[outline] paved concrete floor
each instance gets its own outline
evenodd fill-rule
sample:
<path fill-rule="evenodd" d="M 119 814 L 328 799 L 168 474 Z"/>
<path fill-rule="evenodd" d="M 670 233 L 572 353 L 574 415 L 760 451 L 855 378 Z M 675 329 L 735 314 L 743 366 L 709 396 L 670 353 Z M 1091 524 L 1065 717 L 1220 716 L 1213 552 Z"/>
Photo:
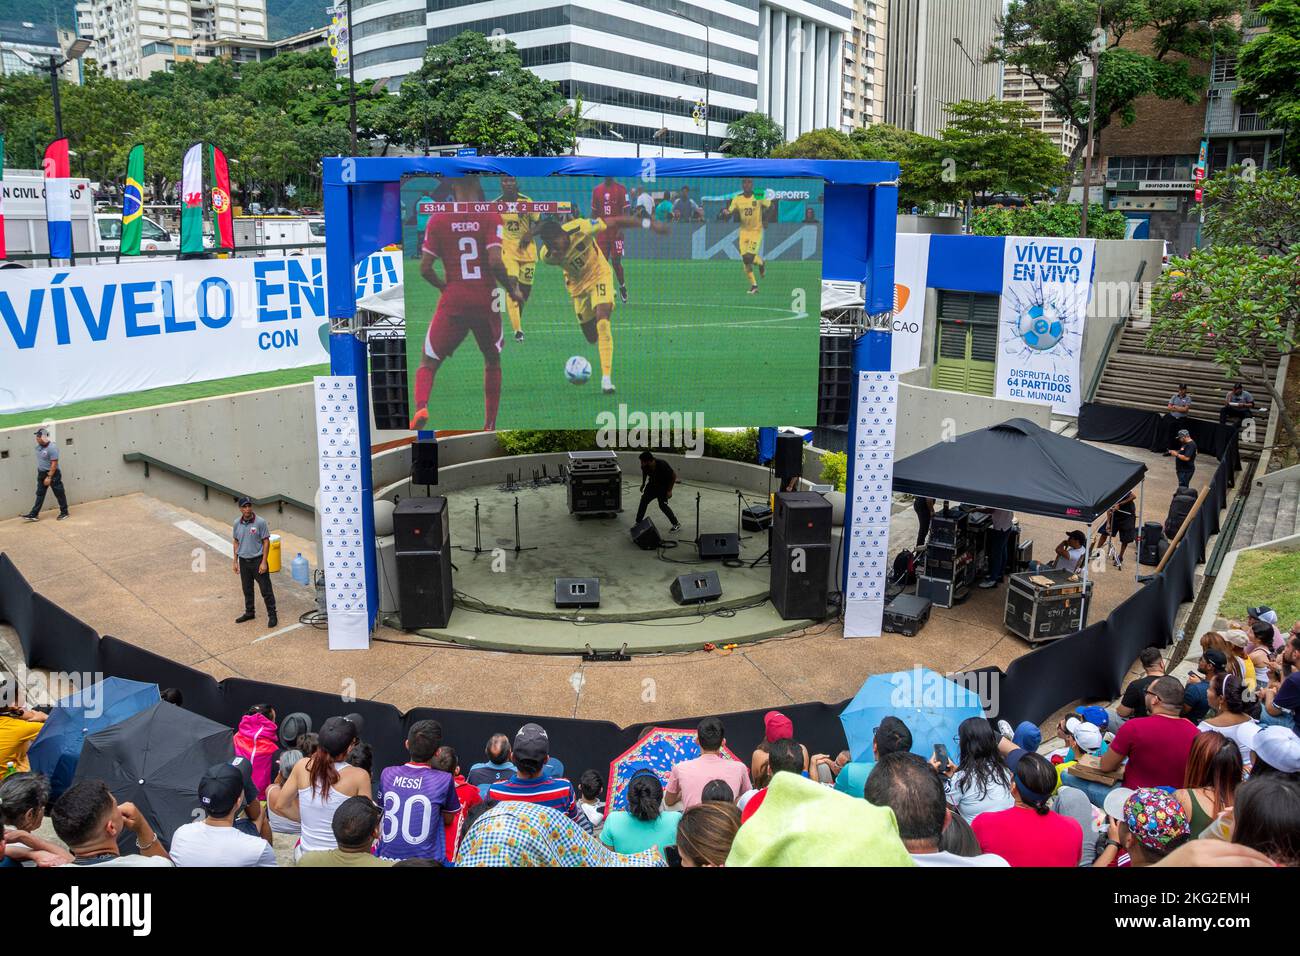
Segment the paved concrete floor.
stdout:
<path fill-rule="evenodd" d="M 315 607 L 313 593 L 291 581 L 287 565 L 294 552 L 314 553 L 308 542 L 285 537 L 285 569 L 275 576 L 281 628 L 268 631 L 259 601 L 259 621 L 235 626 L 243 602 L 228 558 L 176 525 L 187 521 L 228 541 L 229 526 L 140 494 L 74 506 L 71 519 L 56 523 L 50 515 L 34 525 L 15 519 L 0 521 L 0 544 L 34 588 L 99 630 L 222 678 L 240 676 L 387 701 L 403 709 L 425 706 L 611 720 L 622 725 L 706 713 L 766 707 L 813 700 L 838 701 L 854 693 L 868 675 L 923 665 L 942 672 L 987 666 L 1005 667 L 1031 648 L 1001 628 L 1003 590 L 976 591 L 966 603 L 949 611 L 938 610 L 919 635 L 844 641 L 839 624 L 822 624 L 735 650 L 642 656 L 625 663 L 584 664 L 579 657 L 523 655 L 440 645 L 388 628 L 380 628 L 370 651 L 328 653 L 323 632 L 296 621 Z M 1168 460 L 1129 449 L 1111 449 L 1152 466 L 1146 489 L 1147 513 L 1162 519 L 1175 483 Z M 1132 556 L 1123 574 L 1108 568 L 1097 576 L 1094 614 L 1105 614 L 1135 588 Z M 1024 516 L 1025 534 L 1038 542 L 1057 542 L 1066 529 L 1057 522 Z M 914 540 L 915 524 L 910 507 L 903 505 L 894 516 L 892 550 Z M 1201 483 L 1212 475 L 1208 464 L 1197 472 Z M 511 626 L 527 631 L 534 623 L 518 619 Z M 1035 555 L 1045 557 L 1051 545 L 1040 544 Z"/>

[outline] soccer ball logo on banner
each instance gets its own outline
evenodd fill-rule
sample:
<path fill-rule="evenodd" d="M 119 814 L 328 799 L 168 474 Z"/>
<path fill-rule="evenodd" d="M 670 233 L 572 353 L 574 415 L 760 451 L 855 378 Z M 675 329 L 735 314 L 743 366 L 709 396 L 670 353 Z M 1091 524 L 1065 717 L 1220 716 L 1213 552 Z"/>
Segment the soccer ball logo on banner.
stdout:
<path fill-rule="evenodd" d="M 1064 333 L 1064 326 L 1056 306 L 1050 303 L 1036 303 L 1021 311 L 1018 318 L 1017 331 L 1026 346 L 1035 351 L 1046 351 L 1055 347 L 1060 341 Z"/>

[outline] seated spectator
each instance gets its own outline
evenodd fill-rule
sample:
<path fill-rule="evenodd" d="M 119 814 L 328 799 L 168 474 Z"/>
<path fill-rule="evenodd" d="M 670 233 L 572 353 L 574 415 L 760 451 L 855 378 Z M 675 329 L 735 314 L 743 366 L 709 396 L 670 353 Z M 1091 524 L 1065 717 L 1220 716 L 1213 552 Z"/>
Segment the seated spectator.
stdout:
<path fill-rule="evenodd" d="M 688 809 L 700 803 L 703 788 L 710 780 L 721 779 L 728 783 L 736 793 L 743 794 L 752 789 L 748 771 L 744 764 L 722 755 L 721 750 L 725 742 L 725 733 L 722 721 L 714 717 L 708 717 L 701 721 L 697 729 L 697 740 L 702 751 L 701 756 L 675 765 L 670 772 L 665 794 L 665 804 L 670 807 L 681 805 L 681 809 Z"/>
<path fill-rule="evenodd" d="M 447 824 L 445 837 L 446 857 L 449 862 L 454 862 L 456 848 L 468 825 L 469 809 L 482 802 L 478 788 L 468 783 L 461 771 L 456 752 L 452 747 L 445 745 L 438 749 L 433 761 L 433 768 L 453 774 L 456 796 L 462 806 L 452 823 Z"/>
<path fill-rule="evenodd" d="M 940 852 L 968 858 L 978 857 L 983 855 L 970 824 L 951 807 L 947 806 L 948 812 L 939 844 Z"/>
<path fill-rule="evenodd" d="M 793 773 L 777 773 L 770 784 L 760 813 L 755 814 L 738 832 L 726 861 L 727 866 L 911 866 L 915 865 L 898 835 L 898 828 L 892 812 L 861 799 L 851 798 Z M 682 830 L 679 826 L 678 847 L 684 852 Z"/>
<path fill-rule="evenodd" d="M 662 850 L 676 844 L 677 827 L 682 815 L 680 811 L 661 811 L 663 787 L 654 772 L 646 767 L 634 773 L 626 788 L 627 810 L 610 812 L 600 835 L 600 841 L 620 854 L 633 854 L 652 849 Z"/>
<path fill-rule="evenodd" d="M 1277 726 L 1264 727 L 1256 734 L 1252 743 L 1253 757 L 1251 768 L 1251 779 L 1270 774 L 1288 776 L 1300 781 L 1300 739 L 1290 728 Z"/>
<path fill-rule="evenodd" d="M 1256 688 L 1261 689 L 1268 685 L 1268 673 L 1272 658 L 1273 626 L 1261 621 L 1257 621 L 1246 630 L 1247 642 L 1245 651 L 1254 668 L 1256 679 Z"/>
<path fill-rule="evenodd" d="M 833 761 L 828 755 L 822 754 L 812 755 L 809 759 L 809 778 L 829 786 L 834 784 L 844 766 L 851 762 L 851 754 L 847 749 L 839 753 Z"/>
<path fill-rule="evenodd" d="M 12 867 L 24 865 L 54 866 L 72 862 L 72 856 L 56 844 L 35 835 L 44 821 L 44 811 L 50 796 L 49 780 L 42 774 L 27 772 L 12 774 L 0 783 L 0 821 L 4 826 L 3 853 L 0 857 L 0 867 Z"/>
<path fill-rule="evenodd" d="M 1127 856 L 1127 865 L 1135 867 L 1149 866 L 1158 862 L 1188 839 L 1191 831 L 1183 806 L 1178 799 L 1163 789 L 1140 788 L 1128 794 L 1123 804 L 1120 816 L 1111 820 L 1105 847 L 1092 865 L 1096 867 L 1109 867 L 1118 865 L 1122 853 Z"/>
<path fill-rule="evenodd" d="M 1145 703 L 1145 692 L 1152 682 L 1164 674 L 1165 670 L 1163 657 L 1159 648 L 1147 647 L 1139 655 L 1139 661 L 1144 673 L 1127 685 L 1120 700 L 1108 714 L 1116 719 L 1109 722 L 1116 731 L 1127 719 L 1150 716 Z"/>
<path fill-rule="evenodd" d="M 605 821 L 603 796 L 605 791 L 605 783 L 601 774 L 592 768 L 582 774 L 578 782 L 579 809 L 586 815 L 592 827 L 593 834 L 598 834 L 603 827 Z"/>
<path fill-rule="evenodd" d="M 1235 793 L 1243 778 L 1243 761 L 1239 748 L 1226 736 L 1218 731 L 1202 731 L 1193 743 L 1189 754 L 1184 786 L 1175 793 L 1189 822 L 1191 835 L 1198 836 L 1226 809 L 1233 806 Z"/>
<path fill-rule="evenodd" d="M 1251 758 L 1251 744 L 1259 729 L 1259 724 L 1246 713 L 1247 704 L 1243 699 L 1243 685 L 1241 679 L 1232 674 L 1221 674 L 1214 677 L 1210 684 L 1208 698 L 1210 706 L 1216 713 L 1196 726 L 1199 731 L 1216 731 L 1231 740 L 1239 749 L 1243 762 Z"/>
<path fill-rule="evenodd" d="M 1050 753 L 1047 758 L 1056 766 L 1059 780 L 1083 755 L 1095 756 L 1101 754 L 1106 748 L 1106 743 L 1099 728 L 1074 714 L 1058 724 L 1057 731 L 1066 746 Z"/>
<path fill-rule="evenodd" d="M 591 824 L 586 815 L 577 806 L 575 789 L 569 781 L 562 777 L 548 777 L 544 771 L 549 755 L 549 737 L 539 724 L 529 723 L 522 726 L 514 739 L 511 752 L 516 771 L 510 778 L 490 785 L 487 794 L 487 799 L 499 802 L 523 801 L 557 810 L 579 825 L 584 832 L 591 832 Z"/>
<path fill-rule="evenodd" d="M 1009 809 L 1013 804 L 1010 790 L 1011 776 L 998 750 L 998 736 L 985 717 L 972 717 L 962 721 L 958 728 L 959 764 L 948 763 L 948 767 L 940 768 L 932 756 L 929 764 L 941 775 L 947 802 L 953 805 L 963 819 L 970 823 L 982 812 Z"/>
<path fill-rule="evenodd" d="M 1261 723 L 1265 725 L 1280 725 L 1295 728 L 1294 713 L 1300 706 L 1300 623 L 1298 621 L 1281 653 L 1281 668 L 1270 672 L 1270 681 L 1262 696 Z"/>
<path fill-rule="evenodd" d="M 1057 782 L 1055 769 L 1047 759 L 1035 753 L 1015 751 L 1006 760 L 1012 772 L 1012 796 L 1015 804 L 1009 809 L 983 813 L 971 824 L 982 850 L 1002 857 L 1013 867 L 1029 866 L 1076 867 L 1083 852 L 1083 834 L 1079 821 L 1052 811 L 1048 805 Z"/>
<path fill-rule="evenodd" d="M 280 746 L 275 708 L 269 703 L 259 703 L 249 708 L 241 719 L 233 738 L 234 754 L 248 758 L 252 767 L 252 779 L 257 791 L 257 800 L 265 800 L 267 788 L 275 775 L 274 757 Z"/>
<path fill-rule="evenodd" d="M 196 787 L 200 806 L 206 817 L 177 828 L 173 833 L 170 846 L 170 855 L 177 867 L 272 867 L 277 865 L 273 847 L 268 840 L 234 829 L 235 818 L 251 793 L 258 812 L 260 807 L 252 774 L 252 762 L 241 755 L 235 761 L 219 763 L 208 768 Z"/>
<path fill-rule="evenodd" d="M 301 867 L 391 867 L 394 861 L 377 857 L 371 851 L 379 839 L 384 812 L 367 794 L 347 798 L 337 808 L 330 821 L 334 846 L 329 849 L 305 852 L 294 865 Z M 326 733 L 323 726 L 322 737 Z"/>
<path fill-rule="evenodd" d="M 740 826 L 740 811 L 733 805 L 716 801 L 708 801 L 695 806 L 682 813 L 677 829 L 677 848 L 682 867 L 721 867 L 725 865 Z"/>
<path fill-rule="evenodd" d="M 802 775 L 805 751 L 799 744 L 791 739 L 780 739 L 771 744 L 769 756 L 765 770 L 770 770 L 770 778 L 774 778 L 779 773 L 784 772 Z M 740 809 L 742 810 L 742 824 L 749 820 L 758 810 L 764 802 L 768 788 L 766 784 L 763 788 L 753 791 Z"/>
<path fill-rule="evenodd" d="M 706 784 L 701 793 L 701 802 L 719 802 L 735 805 L 736 796 L 730 785 L 725 780 L 715 779 Z"/>
<path fill-rule="evenodd" d="M 425 858 L 446 864 L 446 828 L 457 823 L 462 807 L 458 797 L 453 772 L 433 766 L 433 762 L 442 743 L 442 728 L 436 720 L 421 720 L 412 724 L 406 736 L 405 745 L 410 759 L 402 765 L 385 768 L 379 776 L 380 801 L 385 812 L 378 854 L 381 858 L 395 861 L 410 858 Z"/>
<path fill-rule="evenodd" d="M 1100 827 L 1104 826 L 1105 818 L 1101 810 L 1094 807 L 1086 794 L 1077 788 L 1066 786 L 1060 786 L 1050 805 L 1052 810 L 1056 813 L 1074 820 L 1079 824 L 1083 835 L 1081 850 L 1078 866 L 1083 867 L 1092 866 L 1099 852 L 1099 839 L 1102 835 Z"/>
<path fill-rule="evenodd" d="M 570 818 L 546 806 L 516 800 L 493 805 L 474 820 L 465 835 L 458 851 L 457 867 L 666 867 L 664 857 L 654 849 L 631 855 L 620 855 L 594 839 Z"/>
<path fill-rule="evenodd" d="M 27 708 L 21 684 L 12 674 L 6 674 L 0 680 L 0 773 L 29 772 L 30 766 L 27 755 L 29 746 L 39 733 L 47 717 L 46 713 Z"/>
<path fill-rule="evenodd" d="M 373 748 L 366 742 L 359 740 L 348 755 L 346 761 L 349 765 L 361 769 L 371 776 L 373 765 Z"/>
<path fill-rule="evenodd" d="M 174 705 L 178 707 L 183 707 L 183 693 L 177 688 L 171 687 L 160 690 L 160 700 Z"/>
<path fill-rule="evenodd" d="M 1234 812 L 1233 843 L 1253 849 L 1266 855 L 1274 864 L 1289 867 L 1300 867 L 1300 781 L 1280 775 L 1268 774 L 1257 779 L 1253 776 L 1238 790 Z"/>
<path fill-rule="evenodd" d="M 1247 629 L 1252 631 L 1256 624 L 1267 624 L 1272 632 L 1272 639 L 1268 643 L 1268 647 L 1271 652 L 1281 651 L 1285 645 L 1287 637 L 1278 626 L 1278 618 L 1276 612 L 1265 605 L 1247 608 Z"/>
<path fill-rule="evenodd" d="M 910 751 L 913 744 L 912 735 L 904 723 L 897 717 L 888 716 L 882 719 L 873 736 L 871 761 L 851 761 L 843 766 L 835 780 L 835 790 L 856 797 L 863 797 L 866 782 L 876 761 L 891 753 Z"/>
<path fill-rule="evenodd" d="M 1210 708 L 1208 697 L 1209 682 L 1217 674 L 1225 674 L 1227 667 L 1227 657 L 1222 651 L 1211 649 L 1203 651 L 1197 670 L 1189 674 L 1184 693 L 1184 703 L 1183 716 L 1194 723 L 1199 723 L 1208 716 Z"/>
<path fill-rule="evenodd" d="M 339 807 L 350 798 L 362 796 L 369 800 L 372 792 L 371 779 L 367 772 L 348 763 L 347 758 L 358 742 L 359 730 L 355 721 L 347 717 L 330 717 L 322 726 L 318 734 L 318 747 L 310 756 L 294 765 L 284 785 L 273 793 L 272 806 L 276 813 L 300 823 L 301 835 L 295 851 L 300 857 L 303 853 L 337 849 L 332 821 Z"/>
<path fill-rule="evenodd" d="M 1195 725 L 1182 718 L 1183 691 L 1180 682 L 1171 676 L 1162 676 L 1153 681 L 1145 691 L 1145 702 L 1150 716 L 1130 719 L 1117 732 L 1109 748 L 1098 760 L 1102 772 L 1113 773 L 1124 765 L 1124 785 L 1131 789 L 1154 787 L 1178 788 L 1185 781 L 1188 753 L 1198 732 Z M 1083 790 L 1096 806 L 1102 806 L 1110 788 L 1067 772 L 1061 783 Z"/>
<path fill-rule="evenodd" d="M 74 784 L 55 803 L 51 811 L 51 818 L 57 836 L 66 844 L 74 859 L 70 865 L 89 866 L 127 866 L 138 867 L 173 866 L 172 861 L 148 822 L 133 803 L 118 803 L 106 784 L 98 780 L 83 780 Z M 128 830 L 135 835 L 138 853 L 124 855 L 119 852 L 118 839 Z"/>
<path fill-rule="evenodd" d="M 303 749 L 299 739 L 305 734 L 311 734 L 313 725 L 310 715 L 303 712 L 294 712 L 285 716 L 283 720 L 279 721 L 279 736 L 282 749 Z M 304 751 L 305 756 L 311 755 Z"/>
<path fill-rule="evenodd" d="M 272 833 L 299 835 L 301 831 L 301 827 L 297 820 L 279 815 L 272 807 L 275 801 L 275 795 L 283 786 L 296 764 L 304 758 L 302 751 L 295 749 L 281 750 L 276 760 L 277 771 L 274 780 L 268 785 L 266 807 L 268 823 Z"/>
<path fill-rule="evenodd" d="M 921 866 L 1007 866 L 1006 861 L 994 855 L 962 856 L 942 851 L 943 830 L 948 826 L 952 813 L 946 802 L 944 781 L 931 764 L 918 755 L 904 752 L 888 755 L 877 762 L 866 784 L 865 798 L 873 806 L 892 808 L 897 823 L 899 835 L 914 862 Z M 983 723 L 992 736 L 992 731 L 984 718 L 972 718 Z"/>
<path fill-rule="evenodd" d="M 480 788 L 481 795 L 486 798 L 488 787 L 493 784 L 509 778 L 517 769 L 511 761 L 510 740 L 505 734 L 494 734 L 489 740 L 485 750 L 486 761 L 472 765 L 467 776 L 468 782 Z"/>
<path fill-rule="evenodd" d="M 794 735 L 792 722 L 778 711 L 771 711 L 764 715 L 765 736 L 752 754 L 750 767 L 751 781 L 756 782 L 765 777 L 769 751 L 772 744 L 779 740 L 793 739 Z M 799 770 L 804 771 L 808 770 L 809 758 L 806 748 L 801 748 L 803 752 L 803 765 Z"/>
<path fill-rule="evenodd" d="M 1226 644 L 1229 657 L 1229 671 L 1242 678 L 1246 687 L 1253 688 L 1257 686 L 1257 676 L 1254 663 L 1247 653 L 1248 638 L 1245 632 L 1239 629 L 1229 629 L 1222 632 L 1222 637 Z"/>

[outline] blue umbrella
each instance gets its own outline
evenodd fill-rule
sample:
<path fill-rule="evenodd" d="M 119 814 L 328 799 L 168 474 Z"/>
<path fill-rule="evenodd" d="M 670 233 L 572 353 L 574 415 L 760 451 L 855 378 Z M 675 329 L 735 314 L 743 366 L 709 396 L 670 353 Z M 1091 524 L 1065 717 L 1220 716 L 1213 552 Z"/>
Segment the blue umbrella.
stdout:
<path fill-rule="evenodd" d="M 933 755 L 935 744 L 944 744 L 954 762 L 958 761 L 957 733 L 959 724 L 968 717 L 985 715 L 978 694 L 932 670 L 918 667 L 913 670 L 870 676 L 840 716 L 853 761 L 871 761 L 874 732 L 886 716 L 896 716 L 908 727 L 913 739 L 912 752 L 927 758 Z"/>
<path fill-rule="evenodd" d="M 50 780 L 52 798 L 56 798 L 71 786 L 86 736 L 115 725 L 141 711 L 146 710 L 158 703 L 161 698 L 156 684 L 111 677 L 99 683 L 82 688 L 56 704 L 28 752 L 31 770 L 45 774 Z"/>

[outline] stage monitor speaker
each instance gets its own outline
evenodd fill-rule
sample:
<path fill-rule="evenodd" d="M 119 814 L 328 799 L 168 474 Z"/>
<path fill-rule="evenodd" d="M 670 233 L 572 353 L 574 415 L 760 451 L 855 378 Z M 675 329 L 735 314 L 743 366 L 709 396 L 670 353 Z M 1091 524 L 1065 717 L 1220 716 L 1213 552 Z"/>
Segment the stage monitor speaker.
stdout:
<path fill-rule="evenodd" d="M 831 564 L 831 548 L 829 544 L 809 545 L 789 545 L 779 548 L 773 543 L 769 582 L 770 598 L 781 619 L 824 619 L 828 613 L 829 575 Z"/>
<path fill-rule="evenodd" d="M 777 436 L 773 467 L 776 474 L 783 486 L 789 478 L 802 476 L 804 442 L 802 436 L 795 434 L 779 432 Z"/>
<path fill-rule="evenodd" d="M 1163 539 L 1163 526 L 1158 522 L 1145 522 L 1140 535 L 1139 564 L 1151 566 L 1158 565 L 1163 553 L 1161 543 Z"/>
<path fill-rule="evenodd" d="M 722 591 L 718 573 L 713 571 L 679 575 L 670 587 L 671 594 L 675 602 L 680 605 L 696 604 L 719 599 Z"/>
<path fill-rule="evenodd" d="M 448 624 L 453 608 L 451 553 L 449 548 L 438 551 L 408 552 L 397 551 L 396 556 L 400 618 L 403 629 L 444 628 Z"/>
<path fill-rule="evenodd" d="M 776 494 L 776 505 L 773 520 L 773 548 L 798 545 L 829 545 L 831 539 L 832 507 L 822 495 L 812 492 L 785 492 Z"/>
<path fill-rule="evenodd" d="M 411 481 L 413 485 L 436 485 L 438 481 L 438 444 L 436 439 L 418 439 L 411 445 Z"/>
<path fill-rule="evenodd" d="M 377 429 L 404 431 L 408 429 L 410 415 L 406 350 L 404 336 L 371 337 L 368 342 L 370 359 L 371 404 Z"/>
<path fill-rule="evenodd" d="M 555 607 L 560 608 L 600 607 L 600 586 L 598 578 L 555 578 Z"/>
<path fill-rule="evenodd" d="M 748 531 L 763 531 L 771 529 L 773 513 L 771 508 L 764 505 L 746 507 L 742 513 L 742 527 Z"/>
<path fill-rule="evenodd" d="M 644 550 L 653 550 L 659 547 L 662 538 L 650 518 L 646 518 L 634 525 L 631 531 L 632 541 L 640 548 Z"/>
<path fill-rule="evenodd" d="M 722 560 L 739 558 L 740 552 L 740 545 L 739 536 L 733 532 L 727 533 L 710 533 L 702 534 L 697 543 L 700 558 L 708 560 Z"/>
<path fill-rule="evenodd" d="M 396 553 L 419 553 L 447 551 L 450 547 L 449 522 L 446 496 L 410 497 L 400 499 L 393 513 L 393 523 Z"/>

